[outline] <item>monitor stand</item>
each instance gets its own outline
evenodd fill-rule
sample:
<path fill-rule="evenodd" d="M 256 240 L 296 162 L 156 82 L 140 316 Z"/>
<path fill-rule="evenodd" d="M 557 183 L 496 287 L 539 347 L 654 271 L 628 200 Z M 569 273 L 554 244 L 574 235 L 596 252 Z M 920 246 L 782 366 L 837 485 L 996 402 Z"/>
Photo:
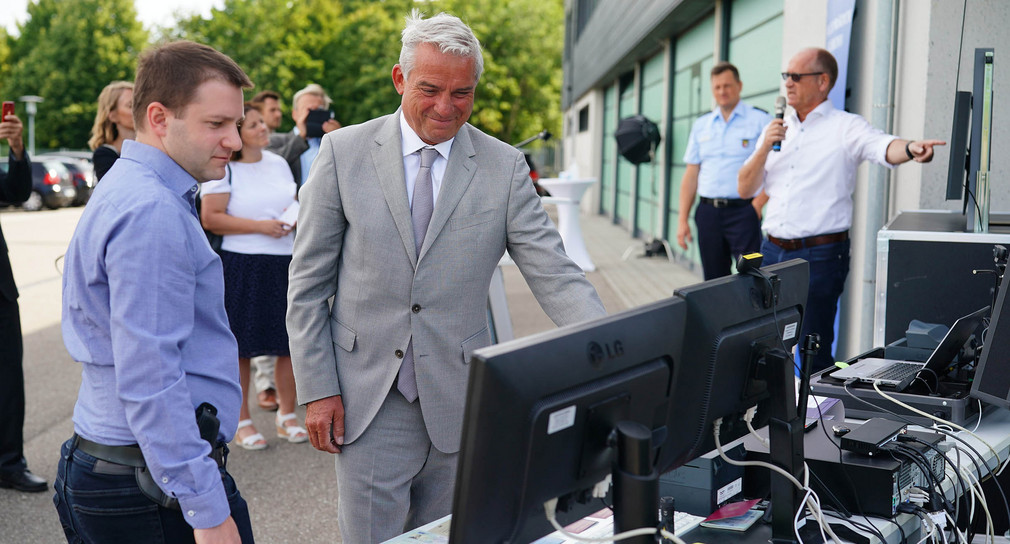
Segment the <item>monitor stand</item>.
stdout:
<path fill-rule="evenodd" d="M 616 455 L 612 470 L 613 488 L 614 534 L 641 528 L 657 526 L 659 507 L 659 476 L 653 462 L 651 442 L 652 433 L 649 428 L 637 422 L 621 421 L 614 428 Z M 809 365 L 819 346 L 816 334 L 806 338 L 801 351 L 802 367 L 798 402 L 794 405 L 792 399 L 797 399 L 793 374 L 793 357 L 781 349 L 770 349 L 763 354 L 766 376 L 780 378 L 767 380 L 771 397 L 769 421 L 770 461 L 788 472 L 800 482 L 803 477 L 804 459 L 803 438 L 809 382 Z M 772 543 L 796 543 L 794 517 L 804 497 L 791 481 L 774 472 L 771 476 Z M 654 544 L 656 540 L 653 534 L 626 539 L 627 544 Z"/>
<path fill-rule="evenodd" d="M 791 354 L 779 349 L 768 350 L 763 357 L 770 376 L 783 376 L 779 379 L 770 379 L 768 383 L 771 398 L 768 428 L 770 447 L 770 462 L 786 471 L 799 481 L 803 480 L 804 457 L 803 438 L 809 382 L 810 348 L 812 340 L 808 337 L 803 350 L 799 401 L 795 404 L 796 395 L 793 374 L 793 360 Z M 792 482 L 774 471 L 771 475 L 772 544 L 797 542 L 794 526 L 794 519 L 802 500 L 799 490 Z M 816 353 L 816 344 L 812 350 Z"/>
<path fill-rule="evenodd" d="M 612 467 L 614 522 L 614 534 L 646 527 L 657 527 L 659 507 L 659 475 L 653 463 L 651 442 L 652 431 L 640 422 L 622 421 L 615 426 L 616 440 L 616 459 Z M 627 544 L 655 544 L 656 540 L 653 534 L 626 539 Z"/>

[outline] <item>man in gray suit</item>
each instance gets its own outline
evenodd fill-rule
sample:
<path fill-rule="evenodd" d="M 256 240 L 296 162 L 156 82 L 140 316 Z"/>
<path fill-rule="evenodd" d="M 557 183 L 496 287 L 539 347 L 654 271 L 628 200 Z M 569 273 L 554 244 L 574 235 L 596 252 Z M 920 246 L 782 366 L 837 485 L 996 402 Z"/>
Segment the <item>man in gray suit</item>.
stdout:
<path fill-rule="evenodd" d="M 306 425 L 314 448 L 337 454 L 338 520 L 344 543 L 378 542 L 450 513 L 471 353 L 491 343 L 486 320 L 486 299 L 492 273 L 507 248 L 543 308 L 558 326 L 604 316 L 603 304 L 581 270 L 564 253 L 561 239 L 537 197 L 522 153 L 467 124 L 483 65 L 479 41 L 461 20 L 443 13 L 426 20 L 415 11 L 407 20 L 399 62 L 392 70 L 392 80 L 403 101 L 398 112 L 326 135 L 300 195 L 301 208 L 290 274 L 287 322 L 300 402 L 307 405 Z"/>

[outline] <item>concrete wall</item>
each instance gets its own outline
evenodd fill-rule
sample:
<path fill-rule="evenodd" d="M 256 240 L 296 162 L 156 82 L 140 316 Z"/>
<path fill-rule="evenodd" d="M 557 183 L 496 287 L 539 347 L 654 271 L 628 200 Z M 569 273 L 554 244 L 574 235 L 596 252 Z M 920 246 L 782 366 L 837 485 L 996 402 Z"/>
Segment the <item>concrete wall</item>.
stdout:
<path fill-rule="evenodd" d="M 995 48 L 994 67 L 994 93 L 991 176 L 992 210 L 1010 211 L 1010 155 L 1004 152 L 1010 147 L 1010 108 L 1005 93 L 1010 87 L 1010 3 L 1005 0 L 967 0 L 966 4 L 941 0 L 933 0 L 928 8 L 932 15 L 928 22 L 929 42 L 927 50 L 928 68 L 924 85 L 918 85 L 925 101 L 923 134 L 949 140 L 955 90 L 972 91 L 974 48 L 979 47 L 991 47 Z M 945 203 L 944 198 L 949 150 L 943 149 L 936 155 L 939 168 L 923 170 L 921 193 L 898 194 L 896 201 L 906 208 L 952 208 L 961 204 Z M 923 25 L 914 31 L 921 32 L 927 28 Z M 962 15 L 964 29 L 962 38 Z"/>

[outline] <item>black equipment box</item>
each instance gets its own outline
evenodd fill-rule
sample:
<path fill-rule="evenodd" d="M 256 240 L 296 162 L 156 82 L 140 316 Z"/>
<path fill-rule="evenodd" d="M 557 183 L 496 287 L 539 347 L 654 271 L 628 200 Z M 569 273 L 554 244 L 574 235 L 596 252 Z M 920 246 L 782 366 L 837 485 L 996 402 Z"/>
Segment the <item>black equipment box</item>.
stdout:
<path fill-rule="evenodd" d="M 719 508 L 722 504 L 739 495 L 743 489 L 744 468 L 726 463 L 719 455 L 717 451 L 712 451 L 685 464 L 678 468 L 660 476 L 660 496 L 674 496 L 676 510 L 699 516 L 707 516 Z M 741 462 L 745 457 L 745 451 L 742 444 L 725 450 L 728 457 Z"/>
<path fill-rule="evenodd" d="M 891 517 L 900 503 L 907 501 L 911 486 L 931 488 L 930 480 L 915 463 L 901 457 L 886 455 L 867 456 L 843 450 L 839 438 L 832 434 L 830 423 L 808 431 L 804 437 L 804 455 L 810 471 L 810 484 L 824 506 L 841 507 L 853 513 Z M 745 496 L 763 496 L 769 480 L 769 469 L 761 467 L 746 467 L 745 479 L 746 484 Z M 925 456 L 935 474 L 944 474 L 945 459 L 934 450 L 915 442 L 902 442 Z M 748 436 L 743 442 L 748 451 L 748 460 L 768 461 L 767 449 L 752 437 Z M 935 447 L 943 439 L 940 435 L 928 432 L 908 431 L 909 435 L 916 436 Z M 860 423 L 846 421 L 845 426 L 857 433 Z M 767 435 L 763 428 L 758 434 Z"/>
<path fill-rule="evenodd" d="M 867 419 L 878 417 L 895 418 L 888 411 L 896 413 L 919 425 L 931 426 L 935 421 L 911 411 L 882 397 L 876 392 L 871 384 L 855 383 L 850 384 L 847 392 L 843 380 L 834 379 L 831 374 L 836 368 L 832 367 L 812 375 L 810 382 L 812 395 L 841 399 L 845 407 L 845 412 L 848 417 Z M 881 386 L 881 390 L 892 397 L 919 410 L 959 425 L 963 425 L 980 417 L 979 404 L 976 400 L 969 398 L 970 383 L 966 381 L 946 380 L 939 382 L 935 392 L 919 394 L 912 391 L 899 393 L 894 390 Z M 895 359 L 900 358 L 889 348 L 877 348 L 848 361 L 851 363 L 867 357 L 890 358 Z"/>

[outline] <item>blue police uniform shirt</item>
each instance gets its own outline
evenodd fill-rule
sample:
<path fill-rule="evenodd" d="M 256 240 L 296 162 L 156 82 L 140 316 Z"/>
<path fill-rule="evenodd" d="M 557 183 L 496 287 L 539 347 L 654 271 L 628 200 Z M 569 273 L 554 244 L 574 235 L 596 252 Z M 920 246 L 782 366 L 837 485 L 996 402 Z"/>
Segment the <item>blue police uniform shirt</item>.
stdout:
<path fill-rule="evenodd" d="M 771 116 L 766 112 L 740 101 L 733 110 L 728 121 L 724 119 L 718 107 L 696 119 L 691 130 L 683 161 L 688 164 L 700 164 L 698 187 L 699 196 L 710 198 L 739 198 L 737 179 L 739 170 L 755 148 L 759 136 L 764 128 L 771 121 Z"/>

